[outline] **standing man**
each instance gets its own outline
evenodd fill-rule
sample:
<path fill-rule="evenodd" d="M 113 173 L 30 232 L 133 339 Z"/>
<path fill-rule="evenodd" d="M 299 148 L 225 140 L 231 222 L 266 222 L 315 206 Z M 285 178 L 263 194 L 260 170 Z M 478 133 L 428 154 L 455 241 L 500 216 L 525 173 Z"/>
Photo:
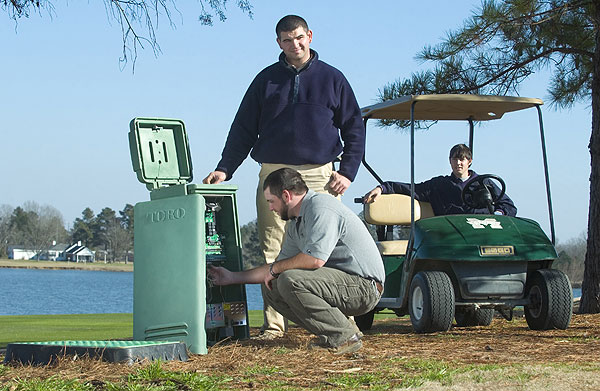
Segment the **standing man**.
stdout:
<path fill-rule="evenodd" d="M 317 192 L 328 192 L 336 196 L 343 194 L 355 177 L 364 153 L 365 131 L 358 104 L 349 83 L 340 71 L 319 60 L 317 52 L 309 48 L 313 34 L 303 17 L 288 15 L 281 19 L 276 26 L 277 42 L 282 51 L 278 62 L 262 70 L 252 82 L 241 103 L 230 130 L 222 153 L 222 157 L 215 170 L 204 179 L 203 183 L 216 184 L 229 179 L 248 154 L 261 165 L 256 199 L 259 240 L 266 263 L 272 263 L 279 253 L 286 223 L 270 210 L 262 189 L 264 180 L 271 172 L 283 167 L 290 167 L 300 172 L 308 187 Z M 264 311 L 264 323 L 260 336 L 266 340 L 282 336 L 286 327 L 285 319 L 272 309 L 263 289 Z M 341 154 L 340 170 L 334 172 L 332 162 Z"/>
<path fill-rule="evenodd" d="M 284 220 L 291 220 L 286 231 L 281 251 L 275 262 L 242 272 L 233 272 L 221 267 L 212 267 L 209 271 L 209 278 L 217 285 L 253 283 L 264 283 L 266 296 L 276 310 L 295 323 L 319 337 L 318 346 L 329 349 L 334 354 L 352 353 L 362 348 L 361 334 L 350 316 L 365 314 L 374 308 L 381 296 L 385 275 L 384 265 L 376 245 L 363 222 L 347 207 L 329 195 L 317 193 L 309 189 L 298 172 L 287 167 L 270 173 L 264 181 L 264 194 L 270 209 L 275 212 Z"/>

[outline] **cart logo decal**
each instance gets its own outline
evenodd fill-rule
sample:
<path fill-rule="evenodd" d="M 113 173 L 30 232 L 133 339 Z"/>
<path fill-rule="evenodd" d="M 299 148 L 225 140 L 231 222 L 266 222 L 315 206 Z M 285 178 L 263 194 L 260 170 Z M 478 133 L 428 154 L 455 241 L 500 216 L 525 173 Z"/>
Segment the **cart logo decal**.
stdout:
<path fill-rule="evenodd" d="M 489 226 L 493 229 L 502 229 L 501 223 L 494 218 L 476 219 L 478 218 L 467 218 L 466 220 L 468 224 L 469 224 L 475 229 L 483 229 L 487 226 Z"/>
<path fill-rule="evenodd" d="M 480 255 L 483 256 L 501 256 L 514 255 L 514 247 L 512 246 L 480 246 Z"/>

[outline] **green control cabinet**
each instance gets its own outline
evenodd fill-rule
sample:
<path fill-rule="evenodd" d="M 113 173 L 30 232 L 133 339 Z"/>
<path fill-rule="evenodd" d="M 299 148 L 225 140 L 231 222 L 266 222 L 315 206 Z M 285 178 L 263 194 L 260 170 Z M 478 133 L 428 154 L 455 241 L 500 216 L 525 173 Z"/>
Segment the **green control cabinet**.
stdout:
<path fill-rule="evenodd" d="M 239 339 L 249 338 L 245 285 L 214 286 L 206 279 L 206 270 L 210 265 L 221 266 L 233 271 L 242 270 L 241 239 L 237 214 L 236 185 L 204 185 L 188 184 L 192 179 L 192 166 L 187 135 L 182 121 L 170 119 L 134 118 L 130 123 L 129 141 L 133 168 L 139 179 L 150 191 L 150 201 L 136 203 L 134 210 L 134 278 L 133 339 L 139 341 L 183 341 L 192 353 L 205 354 L 208 346 L 228 337 Z"/>

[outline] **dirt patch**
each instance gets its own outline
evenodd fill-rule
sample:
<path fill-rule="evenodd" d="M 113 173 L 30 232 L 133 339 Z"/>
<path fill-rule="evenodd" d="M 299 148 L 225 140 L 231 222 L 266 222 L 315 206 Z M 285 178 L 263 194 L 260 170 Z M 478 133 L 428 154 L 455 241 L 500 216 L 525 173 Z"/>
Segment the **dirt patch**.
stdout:
<path fill-rule="evenodd" d="M 162 364 L 165 370 L 210 375 L 226 375 L 229 379 L 226 388 L 239 389 L 272 387 L 275 380 L 282 382 L 285 388 L 338 388 L 332 379 L 342 376 L 361 375 L 387 376 L 388 386 L 404 387 L 411 371 L 424 371 L 423 363 L 441 366 L 440 372 L 468 368 L 463 381 L 458 373 L 453 384 L 445 385 L 453 389 L 481 389 L 488 381 L 497 389 L 510 389 L 525 382 L 533 389 L 592 389 L 600 384 L 600 315 L 574 315 L 571 325 L 567 330 L 537 331 L 529 330 L 523 317 L 510 322 L 497 317 L 489 327 L 454 328 L 447 332 L 421 335 L 414 334 L 407 318 L 393 318 L 376 321 L 372 330 L 365 333 L 363 348 L 358 353 L 342 356 L 334 356 L 325 351 L 307 349 L 313 337 L 300 328 L 292 328 L 286 337 L 273 341 L 250 340 L 224 343 L 210 348 L 208 355 L 192 355 L 188 362 L 169 362 Z M 47 378 L 58 375 L 62 378 L 75 378 L 94 384 L 102 384 L 107 381 L 121 382 L 144 365 L 109 364 L 95 360 L 77 360 L 63 359 L 51 366 L 39 367 L 12 365 L 0 377 L 0 385 L 16 378 Z M 417 388 L 429 389 L 440 388 L 443 383 L 435 380 L 424 384 L 416 384 Z M 472 372 L 487 368 L 486 376 L 474 382 Z M 519 368 L 515 384 L 505 372 L 512 368 Z M 259 331 L 253 328 L 250 333 L 254 335 Z"/>

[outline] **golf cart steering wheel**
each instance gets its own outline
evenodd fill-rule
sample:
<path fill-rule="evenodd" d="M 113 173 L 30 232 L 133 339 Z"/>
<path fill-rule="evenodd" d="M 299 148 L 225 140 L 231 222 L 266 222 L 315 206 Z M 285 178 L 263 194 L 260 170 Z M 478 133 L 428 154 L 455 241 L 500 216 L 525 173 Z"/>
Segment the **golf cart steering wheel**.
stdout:
<path fill-rule="evenodd" d="M 461 195 L 462 200 L 464 204 L 472 208 L 478 209 L 487 207 L 491 215 L 494 213 L 494 205 L 505 193 L 506 185 L 502 178 L 496 175 L 490 174 L 482 174 L 468 180 L 463 189 Z M 484 179 L 493 179 L 499 182 L 501 186 L 501 193 L 495 196 L 484 183 Z"/>

